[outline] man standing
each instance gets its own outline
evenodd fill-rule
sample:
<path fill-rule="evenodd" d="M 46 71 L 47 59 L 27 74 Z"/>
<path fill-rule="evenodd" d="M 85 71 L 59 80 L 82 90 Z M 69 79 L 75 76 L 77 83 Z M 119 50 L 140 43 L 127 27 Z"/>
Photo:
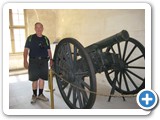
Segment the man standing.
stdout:
<path fill-rule="evenodd" d="M 47 37 L 43 35 L 42 34 L 43 30 L 43 26 L 42 23 L 38 22 L 36 23 L 35 24 L 35 31 L 36 33 L 32 35 L 30 35 L 27 39 L 24 50 L 24 66 L 27 70 L 28 69 L 29 76 L 29 80 L 32 81 L 32 87 L 33 93 L 31 101 L 31 103 L 35 103 L 37 99 L 44 100 L 42 101 L 46 101 L 50 100 L 48 98 L 44 96 L 43 92 L 44 86 L 44 80 L 48 80 L 48 60 L 50 60 L 50 68 L 53 64 L 52 56 L 50 48 L 50 43 Z M 37 90 L 39 87 L 39 94 L 37 97 Z M 27 58 L 29 52 L 29 64 Z"/>

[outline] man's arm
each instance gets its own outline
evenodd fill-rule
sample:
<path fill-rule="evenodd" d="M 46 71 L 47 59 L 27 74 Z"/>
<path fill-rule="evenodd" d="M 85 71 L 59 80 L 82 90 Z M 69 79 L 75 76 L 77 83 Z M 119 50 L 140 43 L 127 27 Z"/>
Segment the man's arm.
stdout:
<path fill-rule="evenodd" d="M 23 55 L 24 59 L 24 66 L 27 70 L 29 65 L 27 60 L 28 54 L 29 49 L 27 48 L 25 48 L 24 51 Z"/>
<path fill-rule="evenodd" d="M 50 67 L 54 66 L 53 65 L 53 62 L 51 49 L 48 49 L 48 55 L 50 59 Z"/>

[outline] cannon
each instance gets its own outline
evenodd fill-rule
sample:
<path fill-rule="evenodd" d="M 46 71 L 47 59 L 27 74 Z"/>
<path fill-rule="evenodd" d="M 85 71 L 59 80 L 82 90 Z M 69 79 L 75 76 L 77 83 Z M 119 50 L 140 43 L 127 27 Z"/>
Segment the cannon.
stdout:
<path fill-rule="evenodd" d="M 65 38 L 60 41 L 56 47 L 54 57 L 54 70 L 57 75 L 56 76 L 57 84 L 60 92 L 64 100 L 69 107 L 73 109 L 87 109 L 92 108 L 96 99 L 97 86 L 96 81 L 96 73 L 100 73 L 104 72 L 106 77 L 108 81 L 111 86 L 111 94 L 114 94 L 114 91 L 116 91 L 123 95 L 128 95 L 137 94 L 140 90 L 145 88 L 145 49 L 143 45 L 138 41 L 130 37 L 128 32 L 126 30 L 122 30 L 122 31 L 114 35 L 84 48 L 76 39 L 72 38 Z M 91 91 L 93 92 L 86 92 Z"/>

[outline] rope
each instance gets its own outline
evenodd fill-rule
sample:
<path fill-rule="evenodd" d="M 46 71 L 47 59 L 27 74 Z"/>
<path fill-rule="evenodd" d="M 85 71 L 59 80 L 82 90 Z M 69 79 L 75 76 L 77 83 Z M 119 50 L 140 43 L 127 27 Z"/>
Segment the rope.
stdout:
<path fill-rule="evenodd" d="M 79 87 L 76 85 L 69 82 L 63 78 L 58 74 L 54 71 L 52 69 L 53 73 L 54 74 L 62 80 L 67 83 L 71 85 L 71 86 L 76 88 L 80 90 L 85 92 L 90 93 L 101 96 L 112 97 L 136 97 L 137 95 L 138 94 L 126 95 L 122 95 L 124 94 L 119 95 L 107 94 L 100 93 L 89 90 L 86 90 L 80 87 Z"/>

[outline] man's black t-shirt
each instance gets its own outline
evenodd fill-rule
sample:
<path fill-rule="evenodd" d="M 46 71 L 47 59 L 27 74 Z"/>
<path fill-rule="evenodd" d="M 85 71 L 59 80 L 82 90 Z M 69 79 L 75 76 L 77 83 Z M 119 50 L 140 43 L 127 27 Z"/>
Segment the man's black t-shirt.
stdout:
<path fill-rule="evenodd" d="M 50 43 L 47 37 L 45 36 L 39 37 L 35 34 L 31 35 L 27 38 L 27 40 L 25 46 L 25 48 L 29 48 L 30 49 L 29 56 L 30 57 L 47 57 L 48 55 L 48 49 L 50 49 Z"/>

